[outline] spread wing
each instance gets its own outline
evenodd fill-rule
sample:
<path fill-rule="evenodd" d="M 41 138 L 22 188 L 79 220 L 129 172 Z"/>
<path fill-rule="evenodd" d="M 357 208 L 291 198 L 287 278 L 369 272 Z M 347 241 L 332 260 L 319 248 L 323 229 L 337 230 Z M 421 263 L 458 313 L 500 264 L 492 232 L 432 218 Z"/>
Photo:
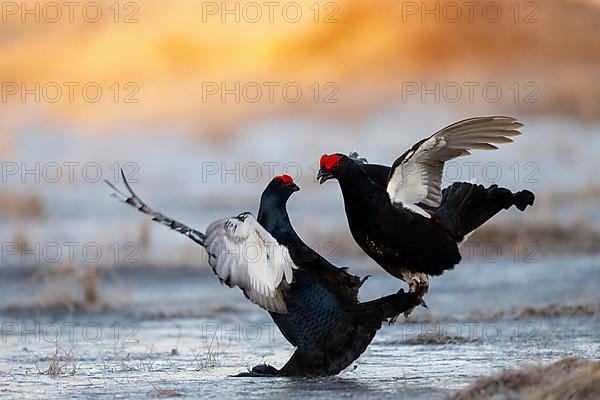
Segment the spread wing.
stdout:
<path fill-rule="evenodd" d="M 216 221 L 209 226 L 206 233 L 206 248 L 209 255 L 209 263 L 221 281 L 231 287 L 236 286 L 240 287 L 251 301 L 269 311 L 280 313 L 287 313 L 287 308 L 282 289 L 285 284 L 291 284 L 295 266 L 286 247 L 279 244 L 256 220 L 250 213 L 243 213 L 236 217 Z"/>
<path fill-rule="evenodd" d="M 105 182 L 114 190 L 114 197 L 148 215 L 154 220 L 188 237 L 205 248 L 209 255 L 209 263 L 220 280 L 231 287 L 238 285 L 250 300 L 266 310 L 286 314 L 286 305 L 281 289 L 283 279 L 289 285 L 292 281 L 292 270 L 295 266 L 286 247 L 281 245 L 248 213 L 241 214 L 237 217 L 217 221 L 209 226 L 206 234 L 191 228 L 150 208 L 132 189 L 122 173 L 125 185 L 129 193 L 125 194 L 108 181 Z"/>
<path fill-rule="evenodd" d="M 471 149 L 493 150 L 498 148 L 494 144 L 508 143 L 512 142 L 511 137 L 521 134 L 518 129 L 524 126 L 514 118 L 500 116 L 468 118 L 444 128 L 430 137 L 419 142 L 395 161 L 391 169 L 387 184 L 387 192 L 392 202 L 403 206 L 429 218 L 429 214 L 416 204 L 420 203 L 434 208 L 439 206 L 442 198 L 441 187 L 444 162 L 463 155 L 469 155 Z"/>

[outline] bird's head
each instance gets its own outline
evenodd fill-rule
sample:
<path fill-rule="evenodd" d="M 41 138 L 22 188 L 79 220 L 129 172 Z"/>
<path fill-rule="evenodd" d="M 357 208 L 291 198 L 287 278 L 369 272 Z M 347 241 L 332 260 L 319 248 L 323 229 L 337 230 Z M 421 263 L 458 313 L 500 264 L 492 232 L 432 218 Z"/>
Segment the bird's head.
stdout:
<path fill-rule="evenodd" d="M 286 200 L 295 192 L 301 190 L 294 182 L 291 176 L 287 175 L 280 175 L 273 178 L 263 193 L 273 196 L 279 197 Z"/>
<path fill-rule="evenodd" d="M 334 178 L 339 179 L 346 170 L 352 161 L 348 156 L 338 153 L 333 154 L 323 154 L 320 159 L 320 168 L 317 177 L 318 178 L 320 185 L 330 179 Z"/>

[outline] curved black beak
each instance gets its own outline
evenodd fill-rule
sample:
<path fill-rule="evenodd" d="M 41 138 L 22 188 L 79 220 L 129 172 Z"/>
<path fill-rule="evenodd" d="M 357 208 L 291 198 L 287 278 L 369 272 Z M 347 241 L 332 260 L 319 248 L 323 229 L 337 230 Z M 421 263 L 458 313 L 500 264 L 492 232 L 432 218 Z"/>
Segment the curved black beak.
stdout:
<path fill-rule="evenodd" d="M 317 179 L 321 185 L 322 184 L 328 180 L 333 178 L 334 177 L 332 173 L 329 171 L 322 168 L 318 171 Z"/>
<path fill-rule="evenodd" d="M 293 192 L 299 191 L 300 189 L 300 187 L 294 183 L 291 184 L 291 185 Z"/>

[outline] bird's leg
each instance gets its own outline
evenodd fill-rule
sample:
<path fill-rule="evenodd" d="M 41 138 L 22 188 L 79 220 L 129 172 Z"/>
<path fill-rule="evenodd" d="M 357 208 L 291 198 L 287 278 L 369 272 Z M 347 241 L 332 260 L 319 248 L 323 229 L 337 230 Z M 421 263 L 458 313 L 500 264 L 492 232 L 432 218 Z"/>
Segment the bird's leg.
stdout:
<path fill-rule="evenodd" d="M 409 290 L 418 294 L 422 297 L 428 292 L 429 285 L 428 276 L 423 273 L 413 273 L 409 282 Z"/>
<path fill-rule="evenodd" d="M 420 305 L 428 309 L 427 305 L 423 299 L 424 295 L 427 293 L 429 286 L 428 277 L 425 273 L 417 272 L 418 273 L 406 271 L 402 275 L 403 280 L 408 283 L 410 292 L 413 292 L 418 294 L 421 300 Z M 404 316 L 407 317 L 414 311 L 414 307 L 404 312 Z"/>

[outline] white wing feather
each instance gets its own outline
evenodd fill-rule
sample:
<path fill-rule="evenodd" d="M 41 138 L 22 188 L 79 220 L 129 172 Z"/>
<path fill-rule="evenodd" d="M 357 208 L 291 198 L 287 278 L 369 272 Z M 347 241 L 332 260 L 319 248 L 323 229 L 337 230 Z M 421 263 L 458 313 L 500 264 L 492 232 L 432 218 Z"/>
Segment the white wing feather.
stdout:
<path fill-rule="evenodd" d="M 206 248 L 209 255 L 209 263 L 220 280 L 231 287 L 237 286 L 242 289 L 249 299 L 266 310 L 279 313 L 287 313 L 287 307 L 280 286 L 284 280 L 288 284 L 292 283 L 294 265 L 286 247 L 279 244 L 274 237 L 262 227 L 250 213 L 244 213 L 237 217 L 216 221 L 207 228 L 206 237 Z"/>
<path fill-rule="evenodd" d="M 433 207 L 439 207 L 443 195 L 441 187 L 444 162 L 463 155 L 469 155 L 471 149 L 483 149 L 492 150 L 498 148 L 492 144 L 508 143 L 512 142 L 511 136 L 515 136 L 521 133 L 517 130 L 523 126 L 515 118 L 496 116 L 494 117 L 479 117 L 467 119 L 451 125 L 441 130 L 419 144 L 414 146 L 394 163 L 388 180 L 387 191 L 391 201 L 429 218 L 431 216 L 416 204 L 421 203 Z"/>

